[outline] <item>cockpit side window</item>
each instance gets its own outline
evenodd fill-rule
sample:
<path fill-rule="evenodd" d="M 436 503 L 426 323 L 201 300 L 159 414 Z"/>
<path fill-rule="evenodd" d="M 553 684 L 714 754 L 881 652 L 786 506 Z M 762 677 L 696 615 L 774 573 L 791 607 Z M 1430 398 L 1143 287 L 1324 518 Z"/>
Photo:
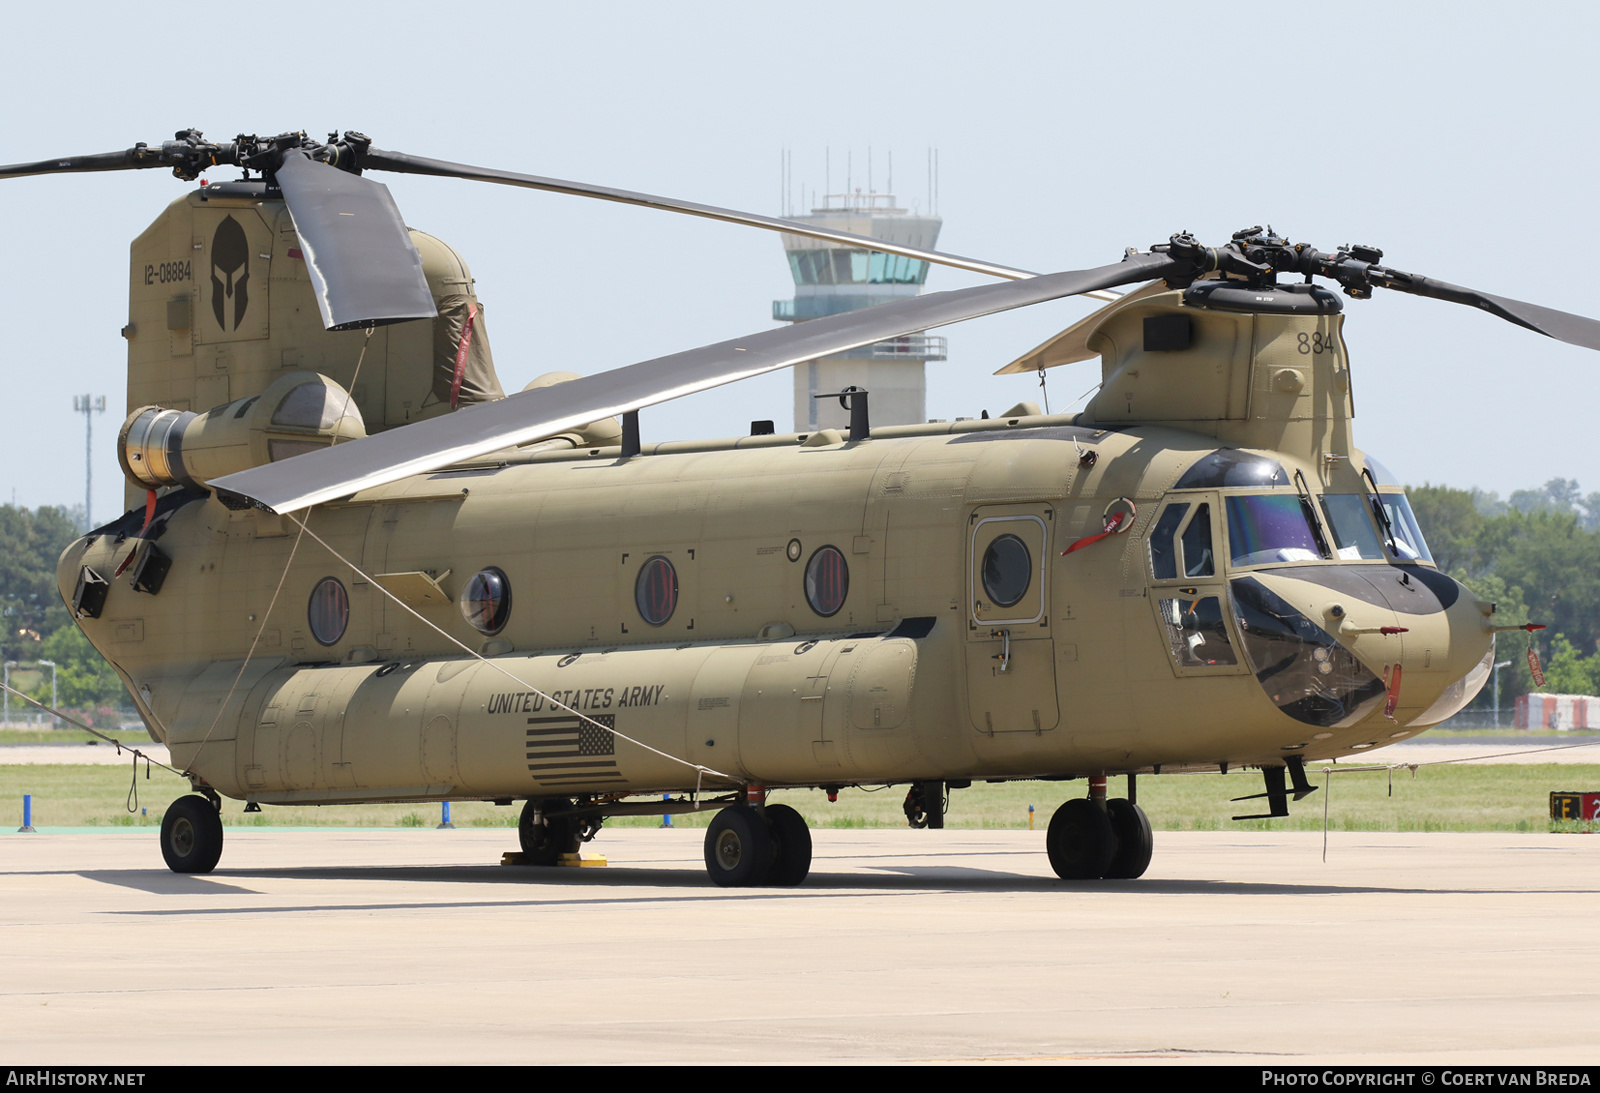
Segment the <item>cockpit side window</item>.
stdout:
<path fill-rule="evenodd" d="M 1253 565 L 1280 562 L 1321 561 L 1321 552 L 1299 497 L 1292 494 L 1270 495 L 1233 495 L 1226 498 L 1231 563 L 1235 565 Z"/>
<path fill-rule="evenodd" d="M 1384 485 L 1399 484 L 1401 480 L 1397 478 L 1369 454 L 1364 457 L 1365 467 L 1365 474 L 1378 484 Z"/>
<path fill-rule="evenodd" d="M 1158 580 L 1176 579 L 1178 575 L 1178 561 L 1176 545 L 1176 533 L 1190 507 L 1188 504 L 1172 504 L 1165 509 L 1151 533 L 1149 542 L 1153 577 Z"/>
<path fill-rule="evenodd" d="M 1182 535 L 1182 544 L 1185 576 L 1192 578 L 1213 576 L 1215 568 L 1209 504 L 1201 504 Z"/>
<path fill-rule="evenodd" d="M 1433 562 L 1432 554 L 1427 547 L 1414 514 L 1405 495 L 1398 492 L 1383 492 L 1381 496 L 1382 505 L 1393 529 L 1396 556 L 1403 560 Z"/>

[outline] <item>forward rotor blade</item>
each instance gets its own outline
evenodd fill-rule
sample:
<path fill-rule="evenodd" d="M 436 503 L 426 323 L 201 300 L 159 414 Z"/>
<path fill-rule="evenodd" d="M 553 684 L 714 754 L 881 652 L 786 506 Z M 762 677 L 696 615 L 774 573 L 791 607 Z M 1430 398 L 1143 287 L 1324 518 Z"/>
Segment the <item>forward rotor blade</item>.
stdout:
<path fill-rule="evenodd" d="M 1560 341 L 1594 350 L 1600 350 L 1600 321 L 1591 318 L 1487 293 L 1412 274 L 1401 274 L 1393 270 L 1384 282 L 1385 286 L 1403 292 L 1477 307 L 1508 321 Z"/>
<path fill-rule="evenodd" d="M 286 154 L 275 176 L 293 219 L 325 326 L 333 331 L 437 316 L 437 310 L 422 270 L 421 258 L 412 243 L 400 213 L 386 186 L 313 160 L 293 150 Z"/>
<path fill-rule="evenodd" d="M 1037 274 L 970 258 L 896 244 L 888 241 L 807 224 L 675 199 L 583 183 L 480 167 L 371 148 L 364 153 L 361 163 L 363 170 L 383 170 L 482 181 L 598 199 L 669 211 L 858 247 L 869 250 L 898 255 L 1011 280 L 1029 279 Z"/>
<path fill-rule="evenodd" d="M 1141 254 L 1112 265 L 1035 277 L 1028 280 L 932 294 L 755 334 L 535 390 L 213 480 L 211 487 L 284 514 L 563 431 L 575 426 L 872 343 L 989 314 L 1095 290 L 1164 276 L 1181 264 L 1163 254 Z"/>
<path fill-rule="evenodd" d="M 62 173 L 111 171 L 149 168 L 163 165 L 147 146 L 141 145 L 123 151 L 57 158 L 41 161 L 0 166 L 0 179 Z"/>

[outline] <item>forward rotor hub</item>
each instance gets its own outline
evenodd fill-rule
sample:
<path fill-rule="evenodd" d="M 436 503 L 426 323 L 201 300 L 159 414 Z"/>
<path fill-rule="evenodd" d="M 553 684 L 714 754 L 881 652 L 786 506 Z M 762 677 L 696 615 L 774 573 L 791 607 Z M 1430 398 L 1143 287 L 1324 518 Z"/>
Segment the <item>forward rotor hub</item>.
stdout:
<path fill-rule="evenodd" d="M 1308 283 L 1315 276 L 1335 281 L 1346 295 L 1358 299 L 1370 298 L 1374 286 L 1429 295 L 1438 294 L 1427 289 L 1436 282 L 1378 264 L 1384 251 L 1366 245 L 1347 245 L 1327 254 L 1307 245 L 1294 243 L 1258 225 L 1234 233 L 1229 243 L 1219 248 L 1205 247 L 1188 232 L 1174 234 L 1167 243 L 1151 247 L 1152 253 L 1163 253 L 1181 263 L 1179 271 L 1164 278 L 1171 287 L 1182 288 L 1208 273 L 1219 272 L 1225 277 L 1241 278 L 1251 287 L 1270 287 L 1280 274 L 1303 276 Z"/>

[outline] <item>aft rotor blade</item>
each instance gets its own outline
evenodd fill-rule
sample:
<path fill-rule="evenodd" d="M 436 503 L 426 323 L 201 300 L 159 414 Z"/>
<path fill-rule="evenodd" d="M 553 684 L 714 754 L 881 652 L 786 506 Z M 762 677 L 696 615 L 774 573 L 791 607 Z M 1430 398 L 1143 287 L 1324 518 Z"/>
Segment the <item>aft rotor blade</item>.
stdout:
<path fill-rule="evenodd" d="M 1181 265 L 1165 255 L 1143 253 L 1104 267 L 1039 276 L 1022 281 L 937 293 L 767 331 L 518 394 L 344 444 L 218 478 L 210 486 L 279 513 L 290 512 L 560 432 L 582 424 L 865 345 L 980 316 L 1109 287 L 1162 277 Z"/>
<path fill-rule="evenodd" d="M 292 217 L 325 326 L 332 331 L 437 316 L 437 309 L 423 272 L 421 258 L 411 241 L 399 210 L 385 186 L 290 151 L 274 175 Z"/>
<path fill-rule="evenodd" d="M 1600 351 L 1600 321 L 1591 318 L 1479 291 L 1416 275 L 1387 271 L 1390 275 L 1381 282 L 1387 287 L 1413 294 L 1477 307 L 1508 321 L 1563 342 Z"/>
<path fill-rule="evenodd" d="M 578 182 L 498 170 L 382 150 L 374 147 L 365 152 L 360 163 L 363 170 L 383 170 L 482 181 L 592 198 L 674 212 L 811 238 L 920 260 L 1012 280 L 1038 276 L 1032 272 L 941 252 L 925 250 L 805 223 L 758 215 L 687 201 Z"/>

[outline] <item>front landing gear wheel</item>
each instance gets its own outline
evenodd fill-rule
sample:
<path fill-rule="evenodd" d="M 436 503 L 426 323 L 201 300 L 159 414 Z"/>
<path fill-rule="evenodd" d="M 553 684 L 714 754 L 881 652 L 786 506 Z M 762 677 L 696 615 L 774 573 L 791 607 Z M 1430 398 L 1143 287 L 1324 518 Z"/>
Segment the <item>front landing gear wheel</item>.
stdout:
<path fill-rule="evenodd" d="M 1112 862 L 1116 847 L 1112 824 L 1106 810 L 1087 798 L 1076 798 L 1067 801 L 1056 810 L 1050 822 L 1047 834 L 1047 852 L 1052 868 L 1061 878 L 1070 880 L 1097 879 L 1105 876 Z"/>
<path fill-rule="evenodd" d="M 1116 849 L 1111 862 L 1104 875 L 1107 879 L 1133 879 L 1142 875 L 1148 867 L 1153 853 L 1153 835 L 1148 819 L 1138 805 L 1125 799 L 1113 799 L 1107 802 L 1107 812 L 1116 842 Z"/>
<path fill-rule="evenodd" d="M 529 799 L 525 804 L 519 823 L 519 840 L 527 865 L 555 866 L 563 854 L 577 853 L 581 842 L 580 822 L 570 817 L 549 818 L 548 813 L 572 808 L 572 801 L 565 799 Z"/>
<path fill-rule="evenodd" d="M 807 824 L 797 811 L 786 805 L 767 805 L 766 818 L 775 843 L 775 860 L 764 883 L 776 886 L 795 886 L 801 884 L 808 874 L 812 856 L 812 840 Z"/>
<path fill-rule="evenodd" d="M 219 861 L 223 845 L 223 828 L 218 810 L 209 800 L 196 795 L 180 797 L 167 810 L 163 817 L 160 835 L 162 854 L 170 870 L 180 873 L 210 873 Z"/>
<path fill-rule="evenodd" d="M 722 887 L 741 887 L 763 884 L 770 876 L 776 855 L 776 841 L 765 819 L 752 806 L 740 804 L 722 809 L 708 827 L 705 841 L 704 856 L 708 873 L 713 882 Z"/>

